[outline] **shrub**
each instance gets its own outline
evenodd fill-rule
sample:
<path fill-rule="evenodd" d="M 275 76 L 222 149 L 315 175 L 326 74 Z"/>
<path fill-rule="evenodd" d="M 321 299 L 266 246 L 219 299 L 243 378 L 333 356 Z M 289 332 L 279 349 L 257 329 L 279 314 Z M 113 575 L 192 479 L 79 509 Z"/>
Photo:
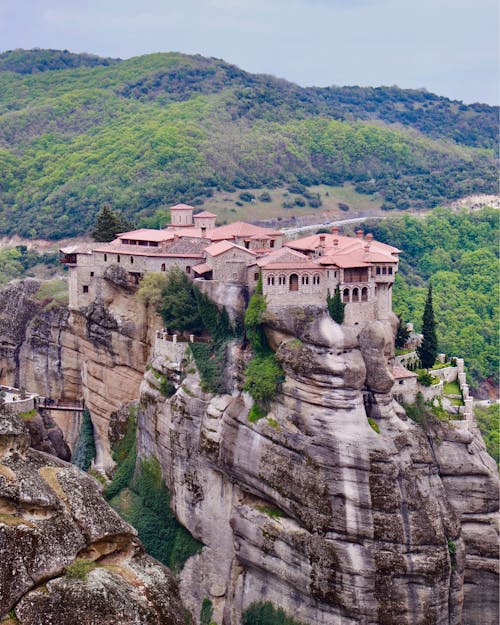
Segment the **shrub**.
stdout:
<path fill-rule="evenodd" d="M 426 387 L 428 387 L 432 385 L 434 381 L 434 377 L 431 374 L 424 370 L 420 370 L 418 374 L 417 381 L 422 385 Z"/>
<path fill-rule="evenodd" d="M 251 422 L 254 423 L 266 416 L 267 412 L 256 403 L 250 408 L 247 419 Z"/>
<path fill-rule="evenodd" d="M 308 203 L 309 207 L 314 208 L 319 208 L 322 206 L 322 202 L 321 199 L 317 198 L 310 198 L 309 200 L 308 198 Z"/>
<path fill-rule="evenodd" d="M 340 324 L 344 322 L 345 307 L 345 303 L 342 302 L 339 288 L 337 285 L 333 298 L 328 291 L 327 298 L 327 307 L 330 315 L 332 319 L 336 322 Z"/>
<path fill-rule="evenodd" d="M 166 327 L 183 332 L 185 331 L 198 332 L 202 330 L 202 323 L 197 304 L 192 283 L 185 273 L 177 267 L 173 267 L 167 274 L 167 284 L 162 292 L 161 303 L 159 311 L 165 323 Z"/>
<path fill-rule="evenodd" d="M 203 600 L 201 609 L 200 614 L 200 625 L 210 625 L 212 620 L 213 612 L 213 606 L 211 600 L 205 597 Z"/>
<path fill-rule="evenodd" d="M 162 294 L 168 283 L 168 278 L 166 272 L 152 272 L 144 275 L 140 282 L 137 294 L 139 298 L 145 305 L 150 306 L 157 310 L 159 309 L 162 301 Z"/>
<path fill-rule="evenodd" d="M 305 207 L 306 205 L 306 204 L 305 200 L 299 197 L 294 198 L 294 202 L 295 206 L 300 207 Z"/>
<path fill-rule="evenodd" d="M 368 417 L 368 422 L 370 426 L 376 433 L 380 433 L 380 429 L 378 423 L 372 418 Z"/>
<path fill-rule="evenodd" d="M 274 607 L 272 603 L 268 602 L 252 603 L 245 611 L 243 615 L 242 625 L 308 625 L 305 623 L 300 623 L 291 617 L 287 616 L 283 609 Z"/>
<path fill-rule="evenodd" d="M 262 192 L 258 197 L 259 201 L 264 202 L 272 202 L 272 198 L 269 192 Z"/>
<path fill-rule="evenodd" d="M 83 412 L 79 433 L 76 441 L 71 460 L 72 464 L 73 464 L 85 472 L 90 468 L 92 461 L 96 455 L 93 426 L 89 412 L 86 408 Z"/>
<path fill-rule="evenodd" d="M 96 567 L 96 562 L 84 559 L 78 558 L 65 569 L 65 574 L 67 578 L 76 580 L 80 580 L 84 581 L 87 577 L 88 573 Z"/>
<path fill-rule="evenodd" d="M 239 199 L 244 202 L 250 202 L 255 199 L 255 197 L 252 193 L 248 192 L 243 192 L 238 195 Z"/>
<path fill-rule="evenodd" d="M 266 355 L 255 355 L 249 362 L 246 371 L 243 389 L 251 394 L 252 398 L 257 402 L 266 405 L 275 395 L 284 379 L 284 372 L 272 352 Z"/>
<path fill-rule="evenodd" d="M 346 212 L 350 210 L 350 206 L 344 203 L 340 202 L 338 204 L 339 209 L 342 211 Z"/>

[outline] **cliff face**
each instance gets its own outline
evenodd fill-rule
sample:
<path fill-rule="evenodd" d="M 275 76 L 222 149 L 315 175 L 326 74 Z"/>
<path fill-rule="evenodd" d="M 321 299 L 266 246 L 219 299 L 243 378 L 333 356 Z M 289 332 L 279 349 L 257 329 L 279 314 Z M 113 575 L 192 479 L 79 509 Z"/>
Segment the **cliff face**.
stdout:
<path fill-rule="evenodd" d="M 47 397 L 69 401 L 83 397 L 90 411 L 95 430 L 97 456 L 95 462 L 98 468 L 109 471 L 114 465 L 110 453 L 108 429 L 115 413 L 124 404 L 137 398 L 153 336 L 160 323 L 157 315 L 148 313 L 140 301 L 110 274 L 109 279 L 103 279 L 100 284 L 98 299 L 85 310 L 73 311 L 58 305 L 45 306 L 34 297 L 40 283 L 35 280 L 26 280 L 11 284 L 0 292 L 0 382 L 20 386 Z M 68 431 L 73 429 L 68 422 Z"/>
<path fill-rule="evenodd" d="M 54 625 L 95 625 L 102 622 L 111 625 L 134 625 L 139 622 L 150 625 L 181 625 L 185 623 L 183 609 L 176 586 L 169 571 L 145 554 L 132 527 L 122 521 L 100 496 L 98 483 L 74 467 L 50 455 L 28 448 L 29 436 L 18 418 L 2 409 L 0 413 L 0 618 L 13 609 L 19 625 L 35 625 L 39 623 L 50 623 Z"/>
<path fill-rule="evenodd" d="M 215 621 L 237 625 L 246 606 L 255 601 L 269 600 L 310 625 L 382 624 L 387 625 L 490 625 L 498 614 L 498 602 L 492 585 L 497 578 L 495 555 L 498 481 L 495 464 L 488 456 L 475 426 L 464 421 L 438 425 L 432 433 L 411 422 L 390 396 L 393 380 L 387 365 L 393 343 L 390 323 L 371 322 L 356 336 L 352 330 L 338 326 L 319 310 L 268 310 L 266 332 L 285 370 L 287 378 L 268 415 L 253 424 L 246 419 L 251 400 L 234 389 L 233 395 L 213 396 L 202 391 L 198 375 L 186 351 L 183 366 L 179 354 L 153 359 L 152 366 L 178 383 L 173 373 L 183 367 L 182 383 L 169 401 L 159 395 L 147 374 L 141 389 L 141 409 L 139 417 L 139 451 L 144 456 L 154 454 L 159 458 L 172 496 L 176 516 L 205 546 L 204 551 L 187 562 L 181 577 L 181 595 L 194 614 L 198 614 L 203 597 L 212 598 Z M 235 346 L 232 360 L 242 359 Z M 369 416 L 380 432 L 370 427 Z"/>

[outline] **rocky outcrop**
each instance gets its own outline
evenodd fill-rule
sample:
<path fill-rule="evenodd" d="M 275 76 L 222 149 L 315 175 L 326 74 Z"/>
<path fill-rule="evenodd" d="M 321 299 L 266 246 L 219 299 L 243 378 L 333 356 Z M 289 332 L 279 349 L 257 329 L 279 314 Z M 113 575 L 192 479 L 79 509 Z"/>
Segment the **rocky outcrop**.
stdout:
<path fill-rule="evenodd" d="M 499 578 L 495 559 L 498 480 L 495 464 L 486 454 L 478 432 L 467 424 L 440 424 L 440 433 L 431 433 L 409 420 L 391 396 L 393 380 L 388 364 L 393 344 L 391 323 L 373 322 L 355 330 L 336 325 L 321 309 L 273 309 L 266 313 L 266 333 L 287 375 L 266 417 L 252 424 L 247 417 L 252 400 L 238 390 L 238 366 L 230 367 L 232 394 L 216 396 L 205 393 L 187 351 L 174 396 L 166 400 L 146 378 L 142 386 L 139 419 L 139 454 L 158 456 L 170 491 L 176 516 L 205 547 L 201 553 L 188 560 L 181 574 L 181 595 L 193 614 L 198 616 L 203 597 L 212 599 L 215 622 L 237 625 L 245 608 L 254 601 L 270 601 L 309 625 L 490 625 L 498 615 L 498 600 L 490 585 Z M 153 366 L 167 376 L 173 367 L 165 353 Z M 231 352 L 236 359 L 243 358 L 235 346 Z"/>
<path fill-rule="evenodd" d="M 109 471 L 115 466 L 110 454 L 108 430 L 113 415 L 125 404 L 137 398 L 153 337 L 160 324 L 158 316 L 146 308 L 134 295 L 133 287 L 122 288 L 119 270 L 100 281 L 97 300 L 86 309 L 70 311 L 67 307 L 39 302 L 34 296 L 41 284 L 35 280 L 26 280 L 11 284 L 0 293 L 0 382 L 24 387 L 43 396 L 70 402 L 76 399 L 84 399 L 90 412 L 94 427 L 97 455 L 94 463 L 98 469 Z M 72 432 L 75 428 L 70 424 L 62 430 Z"/>
<path fill-rule="evenodd" d="M 0 414 L 0 618 L 12 609 L 20 625 L 47 623 L 55 625 L 95 625 L 103 623 L 110 625 L 135 625 L 139 623 L 154 625 L 180 625 L 185 623 L 183 610 L 175 583 L 167 569 L 146 555 L 132 527 L 125 523 L 101 498 L 97 482 L 74 467 L 52 456 L 29 448 L 29 435 L 18 417 L 3 410 Z"/>
<path fill-rule="evenodd" d="M 69 462 L 71 459 L 71 451 L 64 438 L 63 433 L 59 427 L 49 415 L 33 411 L 33 415 L 29 413 L 23 417 L 23 421 L 28 431 L 32 448 L 55 456 L 61 459 Z"/>

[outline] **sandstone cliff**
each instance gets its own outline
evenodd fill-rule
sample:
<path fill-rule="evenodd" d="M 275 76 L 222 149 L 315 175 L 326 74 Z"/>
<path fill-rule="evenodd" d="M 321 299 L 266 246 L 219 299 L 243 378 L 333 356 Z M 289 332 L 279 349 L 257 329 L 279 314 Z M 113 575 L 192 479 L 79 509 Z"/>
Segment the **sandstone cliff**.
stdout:
<path fill-rule="evenodd" d="M 112 417 L 124 404 L 137 398 L 153 336 L 160 323 L 156 314 L 151 314 L 132 293 L 125 288 L 116 275 L 112 274 L 106 279 L 101 280 L 98 299 L 86 309 L 69 311 L 67 307 L 38 301 L 35 296 L 41 284 L 36 280 L 25 280 L 10 284 L 0 292 L 0 382 L 28 389 L 43 396 L 69 401 L 83 398 L 90 411 L 95 431 L 97 456 L 95 462 L 97 468 L 110 471 L 113 467 L 108 436 L 108 430 Z M 70 433 L 73 429 L 72 424 L 59 422 L 62 430 Z"/>
<path fill-rule="evenodd" d="M 185 623 L 184 612 L 175 583 L 169 571 L 144 553 L 133 528 L 121 520 L 100 496 L 98 483 L 74 467 L 52 456 L 29 448 L 29 437 L 20 419 L 3 409 L 0 413 L 0 618 L 10 612 L 9 622 L 25 625 L 51 624 L 56 625 L 134 625 L 141 623 L 152 625 L 181 625 Z"/>
<path fill-rule="evenodd" d="M 158 456 L 172 495 L 176 516 L 204 546 L 202 553 L 190 559 L 181 574 L 182 599 L 196 616 L 204 596 L 212 599 L 215 622 L 238 625 L 245 608 L 253 602 L 269 600 L 310 625 L 490 625 L 498 617 L 497 582 L 497 546 L 498 476 L 474 425 L 466 422 L 440 423 L 432 433 L 410 421 L 390 395 L 393 379 L 387 365 L 393 346 L 393 330 L 389 323 L 371 322 L 358 332 L 337 325 L 320 310 L 295 310 L 269 310 L 266 322 L 266 332 L 286 372 L 286 379 L 267 416 L 252 424 L 246 417 L 252 400 L 238 391 L 238 366 L 233 366 L 232 395 L 215 396 L 205 393 L 187 351 L 179 380 L 180 354 L 157 356 L 151 366 L 177 383 L 178 391 L 168 401 L 157 392 L 149 371 L 142 386 L 138 433 L 140 454 Z M 241 361 L 242 355 L 235 346 L 232 359 Z"/>

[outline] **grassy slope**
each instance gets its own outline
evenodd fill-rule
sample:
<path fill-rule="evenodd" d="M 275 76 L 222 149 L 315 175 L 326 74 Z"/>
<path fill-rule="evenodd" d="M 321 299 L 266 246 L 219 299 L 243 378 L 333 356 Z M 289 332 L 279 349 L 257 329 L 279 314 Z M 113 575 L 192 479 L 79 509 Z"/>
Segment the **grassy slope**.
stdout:
<path fill-rule="evenodd" d="M 462 142 L 490 147 L 494 142 L 490 130 L 493 108 L 475 109 L 421 92 L 329 90 L 302 89 L 285 81 L 247 74 L 220 61 L 176 54 L 156 54 L 105 65 L 74 67 L 30 74 L 4 70 L 16 67 L 11 58 L 0 73 L 0 169 L 3 175 L 0 196 L 0 232 L 57 238 L 87 231 L 98 206 L 107 201 L 139 220 L 163 205 L 183 199 L 201 204 L 214 193 L 244 188 L 276 187 L 297 179 L 308 185 L 327 184 L 335 187 L 351 180 L 357 190 L 374 194 L 376 204 L 382 200 L 387 208 L 413 206 L 432 206 L 444 199 L 479 191 L 490 192 L 495 188 L 495 169 L 491 151 L 431 138 L 443 135 L 456 138 L 462 132 Z M 63 59 L 54 64 L 76 64 L 75 59 Z M 22 71 L 28 71 L 29 58 L 22 58 Z M 397 122 L 398 126 L 385 127 L 380 120 Z M 416 133 L 413 125 L 429 135 Z M 365 117 L 371 121 L 351 121 Z"/>

